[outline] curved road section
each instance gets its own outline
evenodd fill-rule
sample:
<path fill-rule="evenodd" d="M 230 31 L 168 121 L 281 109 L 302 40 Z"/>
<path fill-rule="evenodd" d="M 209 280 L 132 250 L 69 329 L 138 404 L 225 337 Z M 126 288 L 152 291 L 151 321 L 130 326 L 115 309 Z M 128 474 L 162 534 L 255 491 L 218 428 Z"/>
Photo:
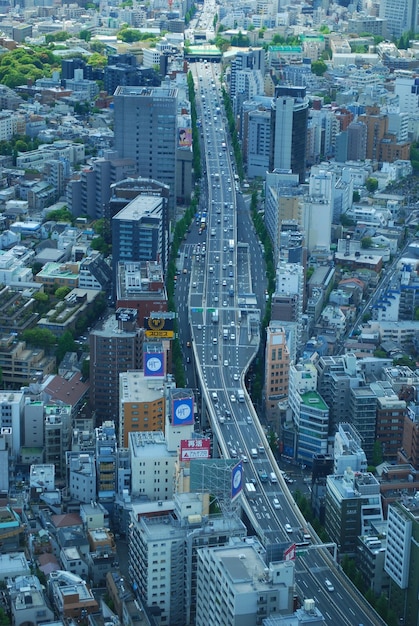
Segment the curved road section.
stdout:
<path fill-rule="evenodd" d="M 190 338 L 198 386 L 201 391 L 203 404 L 214 434 L 214 449 L 227 458 L 242 459 L 245 487 L 242 496 L 242 505 L 255 531 L 265 546 L 276 546 L 279 555 L 288 546 L 300 543 L 306 523 L 290 493 L 268 445 L 264 432 L 243 383 L 243 376 L 259 348 L 260 308 L 264 285 L 256 285 L 257 294 L 253 293 L 252 276 L 256 275 L 251 256 L 258 247 L 256 235 L 250 225 L 245 230 L 248 241 L 243 243 L 243 223 L 237 224 L 237 216 L 245 213 L 245 200 L 240 195 L 231 156 L 231 148 L 225 126 L 225 116 L 220 90 L 219 66 L 205 61 L 192 65 L 206 166 L 206 197 L 201 198 L 201 214 L 197 216 L 194 228 L 200 233 L 193 244 L 187 245 L 188 252 L 184 260 L 189 282 L 189 292 L 183 280 L 183 290 L 177 292 L 181 332 Z M 343 574 L 326 547 L 321 545 L 312 534 L 309 545 L 297 547 L 295 575 L 296 588 L 300 598 L 313 598 L 330 626 L 376 626 L 385 624 Z M 258 257 L 258 267 L 263 268 Z"/>

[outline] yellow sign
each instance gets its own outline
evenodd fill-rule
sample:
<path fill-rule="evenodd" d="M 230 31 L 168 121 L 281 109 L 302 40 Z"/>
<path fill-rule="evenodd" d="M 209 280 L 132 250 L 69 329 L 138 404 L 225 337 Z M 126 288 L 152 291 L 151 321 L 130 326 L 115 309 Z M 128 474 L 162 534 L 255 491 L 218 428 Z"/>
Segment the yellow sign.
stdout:
<path fill-rule="evenodd" d="M 146 330 L 145 333 L 146 337 L 162 338 L 173 339 L 174 337 L 174 331 L 172 330 Z"/>

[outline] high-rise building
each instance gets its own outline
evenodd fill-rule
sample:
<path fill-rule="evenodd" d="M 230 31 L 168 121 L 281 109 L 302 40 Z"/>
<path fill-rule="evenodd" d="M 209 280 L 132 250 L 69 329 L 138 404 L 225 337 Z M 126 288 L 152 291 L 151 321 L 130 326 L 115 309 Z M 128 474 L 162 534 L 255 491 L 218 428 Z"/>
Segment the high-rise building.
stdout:
<path fill-rule="evenodd" d="M 137 328 L 137 311 L 128 309 L 118 309 L 116 313 L 105 319 L 99 328 L 95 328 L 90 335 L 90 373 L 91 389 L 90 394 L 92 405 L 96 412 L 96 419 L 99 426 L 103 421 L 114 420 L 117 424 L 119 412 L 119 373 L 134 369 L 137 370 L 142 368 L 142 353 L 143 331 Z"/>
<path fill-rule="evenodd" d="M 157 261 L 161 263 L 167 259 L 166 238 L 167 233 L 164 228 L 164 199 L 160 197 L 139 195 L 135 198 L 112 218 L 112 265 L 115 290 L 118 263 Z"/>
<path fill-rule="evenodd" d="M 166 404 L 165 395 L 162 389 L 163 385 L 160 377 L 158 384 L 148 385 L 144 372 L 136 371 L 127 371 L 121 372 L 119 378 L 119 443 L 121 447 L 128 447 L 129 432 L 138 432 L 164 431 L 165 419 L 165 408 Z"/>
<path fill-rule="evenodd" d="M 380 0 L 380 6 L 379 17 L 387 20 L 387 36 L 391 39 L 400 37 L 404 33 L 409 32 L 418 33 L 418 0 Z"/>
<path fill-rule="evenodd" d="M 385 559 L 385 570 L 391 579 L 389 600 L 397 615 L 403 619 L 399 623 L 414 624 L 418 621 L 419 601 L 417 591 L 419 584 L 419 514 L 418 499 L 414 497 L 404 502 L 395 502 L 390 505 L 388 511 L 387 544 Z"/>
<path fill-rule="evenodd" d="M 170 186 L 169 210 L 173 216 L 176 196 L 176 169 L 177 131 L 177 102 L 178 94 L 177 89 L 168 84 L 157 87 L 128 87 L 120 86 L 115 90 L 114 99 L 114 125 L 115 147 L 120 157 L 134 159 L 136 164 L 136 170 L 141 177 L 149 178 L 161 181 Z"/>
<path fill-rule="evenodd" d="M 22 419 L 25 401 L 23 392 L 9 391 L 0 391 L 0 426 L 5 434 L 11 435 L 11 448 L 10 452 L 12 457 L 17 458 L 22 444 Z M 7 431 L 3 429 L 9 429 Z"/>
<path fill-rule="evenodd" d="M 265 368 L 265 409 L 268 421 L 275 423 L 279 418 L 279 410 L 278 403 L 288 397 L 290 353 L 287 343 L 287 334 L 280 322 L 271 321 L 267 329 Z"/>
<path fill-rule="evenodd" d="M 329 406 L 329 435 L 333 436 L 340 422 L 351 422 L 351 417 L 349 401 L 350 397 L 350 389 L 361 386 L 364 382 L 364 376 L 356 370 L 357 360 L 354 354 L 348 353 L 342 356 L 323 356 L 317 361 L 316 366 L 318 373 L 318 390 Z"/>
<path fill-rule="evenodd" d="M 271 116 L 270 111 L 256 109 L 247 113 L 247 135 L 246 148 L 247 174 L 249 178 L 260 177 L 265 177 L 269 167 L 271 136 Z"/>
<path fill-rule="evenodd" d="M 65 479 L 66 473 L 66 451 L 70 449 L 71 435 L 71 425 L 72 409 L 71 405 L 66 405 L 61 404 L 49 404 L 44 407 L 45 415 L 45 455 L 44 459 L 46 464 L 51 464 L 55 466 L 55 474 L 57 478 Z"/>
<path fill-rule="evenodd" d="M 131 466 L 131 496 L 136 497 L 145 497 L 151 500 L 168 500 L 173 498 L 175 483 L 175 464 L 178 457 L 177 451 L 168 451 L 168 444 L 162 431 L 148 432 L 136 432 L 128 432 L 128 444 Z"/>
<path fill-rule="evenodd" d="M 117 443 L 115 425 L 114 421 L 104 421 L 102 425 L 95 429 L 95 451 L 97 478 L 97 495 L 100 502 L 114 503 L 117 487 Z"/>
<path fill-rule="evenodd" d="M 149 317 L 152 312 L 167 312 L 167 295 L 164 282 L 164 277 L 162 265 L 156 261 L 151 261 L 147 262 L 119 262 L 115 285 L 116 305 L 118 307 L 134 309 L 138 310 L 138 325 L 142 326 L 145 318 Z"/>
<path fill-rule="evenodd" d="M 134 159 L 130 158 L 123 159 L 117 158 L 117 154 L 113 151 L 106 151 L 102 158 L 95 159 L 90 167 L 84 167 L 81 171 L 77 178 L 72 179 L 68 184 L 66 190 L 66 197 L 69 209 L 74 216 L 86 215 L 93 219 L 96 219 L 105 217 L 105 211 L 111 195 L 111 185 L 120 180 L 128 176 L 136 176 L 136 164 Z"/>
<path fill-rule="evenodd" d="M 237 83 L 237 74 L 243 70 L 260 70 L 263 76 L 265 68 L 265 53 L 263 48 L 257 48 L 247 51 L 238 51 L 231 63 L 230 82 L 230 96 L 234 99 L 236 95 L 238 86 Z"/>
<path fill-rule="evenodd" d="M 272 296 L 272 320 L 287 322 L 292 322 L 296 323 L 295 350 L 298 354 L 302 347 L 303 321 L 302 317 L 304 302 L 304 270 L 303 266 L 296 263 L 287 263 L 282 261 L 277 265 L 275 293 Z"/>
<path fill-rule="evenodd" d="M 371 528 L 372 524 L 384 521 L 380 494 L 380 485 L 377 479 L 369 472 L 355 474 L 350 467 L 343 474 L 327 476 L 326 492 L 325 528 L 331 540 L 337 544 L 341 554 L 355 555 L 358 536 L 367 534 Z"/>
<path fill-rule="evenodd" d="M 372 463 L 374 445 L 376 437 L 376 419 L 377 399 L 376 395 L 370 386 L 350 388 L 349 406 L 350 416 L 350 422 L 355 428 L 361 437 L 362 447 L 367 457 L 368 462 Z"/>
<path fill-rule="evenodd" d="M 349 467 L 355 472 L 365 472 L 367 469 L 367 462 L 365 454 L 361 446 L 361 441 L 359 436 L 355 429 L 350 424 L 344 423 L 340 423 L 334 439 L 334 474 L 343 474 L 345 470 Z"/>
<path fill-rule="evenodd" d="M 367 149 L 367 126 L 361 121 L 355 121 L 350 123 L 347 129 L 347 145 L 346 160 L 356 161 L 361 160 L 365 160 Z"/>
<path fill-rule="evenodd" d="M 197 570 L 197 601 L 196 626 L 234 626 L 241 624 L 256 626 L 265 618 L 292 612 L 292 591 L 294 583 L 294 561 L 286 561 L 268 562 L 258 541 L 246 542 L 237 540 L 223 547 L 203 547 L 198 551 Z"/>
<path fill-rule="evenodd" d="M 302 225 L 302 210 L 300 205 L 302 190 L 298 181 L 298 175 L 287 171 L 266 172 L 265 183 L 265 224 L 271 239 L 273 245 L 275 262 L 279 261 L 280 253 L 280 234 L 283 221 L 291 220 L 296 221 Z"/>
<path fill-rule="evenodd" d="M 195 618 L 199 588 L 197 581 L 198 548 L 210 545 L 215 547 L 226 545 L 230 537 L 246 537 L 246 528 L 237 516 L 208 515 L 208 495 L 183 493 L 175 496 L 172 502 L 159 501 L 154 503 L 154 509 L 147 505 L 133 505 L 131 513 L 129 562 L 130 577 L 142 601 L 148 606 L 154 617 L 155 623 L 159 625 L 183 626 L 196 623 Z M 201 593 L 208 594 L 208 580 L 203 584 Z M 209 614 L 203 623 L 208 624 Z"/>
<path fill-rule="evenodd" d="M 406 401 L 399 398 L 388 382 L 382 381 L 377 381 L 370 384 L 377 397 L 376 422 L 376 439 L 381 445 L 382 453 L 384 460 L 396 462 L 398 455 L 398 451 L 402 448 L 403 442 L 403 428 L 405 417 L 407 413 L 406 405 Z"/>
<path fill-rule="evenodd" d="M 311 361 L 304 361 L 290 366 L 289 381 L 289 403 L 292 413 L 292 417 L 296 432 L 296 458 L 301 462 L 310 466 L 312 465 L 314 455 L 326 454 L 327 450 L 328 436 L 329 408 L 317 390 L 317 371 Z"/>
<path fill-rule="evenodd" d="M 304 87 L 284 86 L 276 86 L 275 95 L 272 105 L 271 148 L 270 171 L 277 170 L 291 171 L 299 176 L 299 182 L 304 184 L 306 171 L 306 139 L 308 119 L 309 101 Z"/>

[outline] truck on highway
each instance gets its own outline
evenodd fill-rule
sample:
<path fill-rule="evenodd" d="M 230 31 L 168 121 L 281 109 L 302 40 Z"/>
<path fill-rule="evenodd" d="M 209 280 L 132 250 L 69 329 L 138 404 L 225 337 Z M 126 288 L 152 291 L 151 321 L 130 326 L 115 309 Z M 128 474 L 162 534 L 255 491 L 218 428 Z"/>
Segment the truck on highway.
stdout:
<path fill-rule="evenodd" d="M 232 251 L 234 250 L 234 239 L 230 239 L 229 242 L 229 250 Z"/>
<path fill-rule="evenodd" d="M 254 484 L 252 483 L 245 483 L 245 491 L 247 496 L 250 497 L 254 497 L 256 494 L 256 489 Z"/>
<path fill-rule="evenodd" d="M 223 338 L 224 340 L 228 340 L 229 335 L 229 331 L 228 328 L 224 328 L 223 331 Z"/>
<path fill-rule="evenodd" d="M 244 391 L 242 389 L 238 389 L 237 392 L 237 398 L 239 402 L 244 402 L 245 400 Z"/>
<path fill-rule="evenodd" d="M 253 458 L 258 458 L 258 453 L 256 448 L 252 448 L 250 451 L 250 456 Z"/>
<path fill-rule="evenodd" d="M 262 469 L 260 470 L 259 471 L 259 475 L 261 482 L 267 482 L 268 480 L 268 475 L 266 471 Z"/>
<path fill-rule="evenodd" d="M 218 323 L 219 319 L 219 314 L 218 309 L 214 309 L 212 313 L 212 321 L 214 324 Z"/>

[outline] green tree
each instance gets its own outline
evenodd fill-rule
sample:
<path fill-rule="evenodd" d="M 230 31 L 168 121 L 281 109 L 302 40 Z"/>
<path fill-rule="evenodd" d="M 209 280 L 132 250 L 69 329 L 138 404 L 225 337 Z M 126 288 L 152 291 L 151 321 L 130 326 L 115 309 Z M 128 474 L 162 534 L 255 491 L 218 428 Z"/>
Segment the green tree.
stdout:
<path fill-rule="evenodd" d="M 340 218 L 340 221 L 342 225 L 343 226 L 347 228 L 348 228 L 355 225 L 355 221 L 350 217 L 345 214 L 342 214 Z"/>
<path fill-rule="evenodd" d="M 96 236 L 91 242 L 91 248 L 98 251 L 105 256 L 108 256 L 110 251 L 110 246 L 105 240 L 103 236 Z"/>
<path fill-rule="evenodd" d="M 82 376 L 84 380 L 88 380 L 89 379 L 90 371 L 90 360 L 88 359 L 84 359 L 82 363 L 81 372 Z"/>
<path fill-rule="evenodd" d="M 75 342 L 72 334 L 70 331 L 66 331 L 58 340 L 57 350 L 56 351 L 56 355 L 58 363 L 62 361 L 64 357 L 67 352 L 76 352 L 77 346 Z"/>
<path fill-rule="evenodd" d="M 71 289 L 67 286 L 62 286 L 57 288 L 54 295 L 59 300 L 64 300 L 66 296 L 70 293 Z"/>
<path fill-rule="evenodd" d="M 327 25 L 324 24 L 320 26 L 319 31 L 320 33 L 325 34 L 330 34 L 331 31 Z"/>
<path fill-rule="evenodd" d="M 45 40 L 47 44 L 57 42 L 64 42 L 73 36 L 69 33 L 65 31 L 58 31 L 60 32 L 50 33 L 46 35 L 45 36 Z"/>
<path fill-rule="evenodd" d="M 414 359 L 406 354 L 399 358 L 393 360 L 393 365 L 398 366 L 406 366 L 412 368 L 410 369 L 415 369 L 416 367 L 416 363 Z"/>
<path fill-rule="evenodd" d="M 90 30 L 84 29 L 86 30 L 81 30 L 79 34 L 79 38 L 87 42 L 89 42 L 91 38 L 92 34 Z"/>
<path fill-rule="evenodd" d="M 365 185 L 367 190 L 371 193 L 375 192 L 378 188 L 378 180 L 374 178 L 370 177 L 366 180 L 366 181 Z"/>
<path fill-rule="evenodd" d="M 24 152 L 28 151 L 28 146 L 26 142 L 22 139 L 20 139 L 15 142 L 15 150 L 18 152 Z"/>
<path fill-rule="evenodd" d="M 353 202 L 359 202 L 361 197 L 359 192 L 360 191 L 356 190 L 354 191 L 353 192 Z"/>
<path fill-rule="evenodd" d="M 0 609 L 0 626 L 10 626 L 10 621 L 9 617 L 6 612 L 1 606 Z"/>
<path fill-rule="evenodd" d="M 98 54 L 103 55 L 106 49 L 106 44 L 100 41 L 91 41 L 90 44 L 90 50 L 93 52 L 100 53 Z"/>
<path fill-rule="evenodd" d="M 22 335 L 23 340 L 37 347 L 49 348 L 56 344 L 56 336 L 48 329 L 35 328 L 25 330 Z"/>
<path fill-rule="evenodd" d="M 373 447 L 373 453 L 372 462 L 375 467 L 379 466 L 383 461 L 383 448 L 382 444 L 379 440 L 375 440 Z"/>
<path fill-rule="evenodd" d="M 318 61 L 313 61 L 311 65 L 311 72 L 317 76 L 323 76 L 326 71 L 328 66 L 327 65 L 323 60 L 316 60 Z"/>
<path fill-rule="evenodd" d="M 70 211 L 66 207 L 61 209 L 56 209 L 46 213 L 46 219 L 51 221 L 62 222 L 73 223 L 74 217 Z"/>
<path fill-rule="evenodd" d="M 371 237 L 363 237 L 361 240 L 361 246 L 364 250 L 365 249 L 371 248 L 373 242 Z"/>
<path fill-rule="evenodd" d="M 94 52 L 88 59 L 87 63 L 93 67 L 96 68 L 104 68 L 107 64 L 107 57 L 102 55 L 97 52 Z"/>

